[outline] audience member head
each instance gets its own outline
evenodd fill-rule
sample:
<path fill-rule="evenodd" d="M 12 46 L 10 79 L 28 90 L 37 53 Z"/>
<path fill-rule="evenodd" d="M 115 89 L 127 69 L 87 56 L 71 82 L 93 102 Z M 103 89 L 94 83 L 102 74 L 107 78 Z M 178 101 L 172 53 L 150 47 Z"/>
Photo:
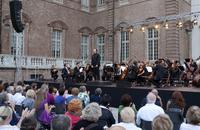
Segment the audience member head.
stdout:
<path fill-rule="evenodd" d="M 128 123 L 135 123 L 135 113 L 131 107 L 124 107 L 120 113 L 121 118 L 123 122 Z"/>
<path fill-rule="evenodd" d="M 22 86 L 24 86 L 24 83 L 22 81 L 18 81 L 17 84 L 17 85 Z"/>
<path fill-rule="evenodd" d="M 120 126 L 116 126 L 118 125 L 114 126 L 113 126 L 108 129 L 109 130 L 126 130 L 124 127 Z"/>
<path fill-rule="evenodd" d="M 95 122 L 98 121 L 99 117 L 103 114 L 102 113 L 100 106 L 96 103 L 91 103 L 89 104 L 83 109 L 81 118 L 85 120 L 91 121 Z"/>
<path fill-rule="evenodd" d="M 104 94 L 101 99 L 100 104 L 106 107 L 109 107 L 111 100 L 111 96 L 108 94 Z"/>
<path fill-rule="evenodd" d="M 42 85 L 39 91 L 42 93 L 46 93 L 46 95 L 49 90 L 49 88 L 47 84 L 42 84 Z"/>
<path fill-rule="evenodd" d="M 26 117 L 22 120 L 20 130 L 37 130 L 37 120 L 32 116 L 28 117 Z"/>
<path fill-rule="evenodd" d="M 6 92 L 2 92 L 1 94 L 0 92 L 0 105 L 4 105 L 7 104 L 9 99 L 8 100 L 8 96 Z"/>
<path fill-rule="evenodd" d="M 82 107 L 82 101 L 79 99 L 72 99 L 69 103 L 67 107 L 68 107 L 68 111 L 71 113 L 72 113 L 76 114 L 74 113 L 79 114 L 81 115 Z"/>
<path fill-rule="evenodd" d="M 23 91 L 23 90 L 22 86 L 18 85 L 15 90 L 16 93 L 22 93 Z"/>
<path fill-rule="evenodd" d="M 51 124 L 51 130 L 70 130 L 71 128 L 71 121 L 69 117 L 65 115 L 57 115 L 52 119 Z"/>
<path fill-rule="evenodd" d="M 54 87 L 53 86 L 49 86 L 49 93 L 52 94 L 53 94 L 54 90 Z"/>
<path fill-rule="evenodd" d="M 172 93 L 172 97 L 171 98 L 173 103 L 174 103 L 180 107 L 180 108 L 184 108 L 185 106 L 185 101 L 183 96 L 181 92 L 177 91 L 176 91 Z"/>
<path fill-rule="evenodd" d="M 168 115 L 166 114 L 161 114 L 157 116 L 153 119 L 152 126 L 152 130 L 173 130 L 173 124 Z"/>
<path fill-rule="evenodd" d="M 26 97 L 29 98 L 35 99 L 36 98 L 36 94 L 34 90 L 30 89 L 26 92 Z"/>
<path fill-rule="evenodd" d="M 4 92 L 4 87 L 1 83 L 0 85 L 0 94 L 3 90 Z"/>
<path fill-rule="evenodd" d="M 38 87 L 37 83 L 32 83 L 31 86 L 33 90 L 37 90 L 38 88 Z"/>
<path fill-rule="evenodd" d="M 191 106 L 188 110 L 186 114 L 186 119 L 189 124 L 198 125 L 199 125 L 200 121 L 200 108 L 197 106 Z"/>
<path fill-rule="evenodd" d="M 7 106 L 0 106 L 0 125 L 8 125 L 12 119 L 12 112 L 13 112 L 11 108 L 10 107 L 6 105 Z"/>
<path fill-rule="evenodd" d="M 102 93 L 102 89 L 100 88 L 96 88 L 95 93 L 95 95 L 101 95 Z"/>
<path fill-rule="evenodd" d="M 147 96 L 147 103 L 151 103 L 149 104 L 155 103 L 156 99 L 155 93 L 154 95 L 152 92 L 149 92 Z"/>
<path fill-rule="evenodd" d="M 82 92 L 86 92 L 86 87 L 84 86 L 80 86 L 79 91 Z"/>
<path fill-rule="evenodd" d="M 58 92 L 60 96 L 63 96 L 65 92 L 65 88 L 63 87 L 61 88 L 60 88 Z"/>
<path fill-rule="evenodd" d="M 131 106 L 132 102 L 133 104 L 132 98 L 129 94 L 126 94 L 122 95 L 120 102 L 121 102 L 121 105 L 125 106 L 123 107 Z"/>
<path fill-rule="evenodd" d="M 158 90 L 154 88 L 150 91 L 157 97 L 158 95 Z"/>
<path fill-rule="evenodd" d="M 68 94 L 72 94 L 72 87 L 70 87 L 66 90 L 68 90 Z"/>
<path fill-rule="evenodd" d="M 3 83 L 3 89 L 5 90 L 10 86 L 8 82 L 4 82 L 6 83 Z"/>
<path fill-rule="evenodd" d="M 10 86 L 6 89 L 7 93 L 14 94 L 14 87 L 12 86 Z"/>
<path fill-rule="evenodd" d="M 72 95 L 77 96 L 78 96 L 79 92 L 79 89 L 77 87 L 73 87 L 75 88 L 72 88 Z"/>

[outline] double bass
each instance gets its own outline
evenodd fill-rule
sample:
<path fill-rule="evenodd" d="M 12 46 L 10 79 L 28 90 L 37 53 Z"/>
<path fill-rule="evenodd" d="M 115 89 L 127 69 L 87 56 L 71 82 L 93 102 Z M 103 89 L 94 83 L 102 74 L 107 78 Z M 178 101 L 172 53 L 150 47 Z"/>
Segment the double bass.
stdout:
<path fill-rule="evenodd" d="M 129 60 L 127 64 L 121 74 L 120 79 L 121 80 L 123 80 L 127 77 L 129 69 L 127 68 L 129 67 L 131 62 L 132 62 L 132 58 L 131 60 Z"/>

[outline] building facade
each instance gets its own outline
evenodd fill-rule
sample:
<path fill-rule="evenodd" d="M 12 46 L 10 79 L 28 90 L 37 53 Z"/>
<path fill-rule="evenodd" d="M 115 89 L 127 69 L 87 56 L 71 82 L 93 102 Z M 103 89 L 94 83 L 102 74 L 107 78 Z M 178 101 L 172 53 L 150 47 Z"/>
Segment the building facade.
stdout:
<path fill-rule="evenodd" d="M 188 0 L 24 0 L 23 3 L 22 19 L 25 26 L 24 32 L 17 34 L 12 27 L 9 9 L 9 2 L 6 0 L 1 0 L 1 41 L 0 45 L 1 59 L 0 69 L 1 67 L 0 77 L 5 80 L 16 80 L 16 73 L 21 73 L 21 79 L 29 79 L 31 74 L 35 74 L 42 73 L 47 78 L 49 78 L 49 70 L 53 64 L 56 64 L 58 68 L 62 68 L 64 63 L 68 63 L 73 66 L 77 61 L 82 61 L 89 64 L 93 48 L 97 48 L 100 55 L 102 64 L 107 63 L 114 62 L 118 63 L 123 62 L 127 62 L 132 59 L 135 60 L 149 60 L 153 61 L 164 57 L 181 60 L 190 56 L 190 50 L 191 38 L 190 27 L 187 23 L 187 19 L 181 19 L 184 23 L 184 27 L 177 28 L 177 20 L 167 21 L 160 21 L 156 23 L 146 23 L 141 21 L 156 20 L 157 18 L 165 16 L 178 15 L 182 13 L 187 13 L 191 11 L 191 2 Z M 168 22 L 168 28 L 163 27 L 163 22 Z M 132 26 L 140 20 L 141 25 Z"/>

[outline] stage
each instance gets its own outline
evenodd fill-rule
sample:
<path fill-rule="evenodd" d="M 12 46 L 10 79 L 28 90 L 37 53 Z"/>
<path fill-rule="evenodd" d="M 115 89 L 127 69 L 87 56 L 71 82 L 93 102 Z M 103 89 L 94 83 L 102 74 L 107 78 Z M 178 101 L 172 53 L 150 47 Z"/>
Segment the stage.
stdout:
<path fill-rule="evenodd" d="M 120 103 L 120 98 L 123 94 L 127 93 L 131 95 L 135 104 L 137 109 L 141 107 L 140 106 L 142 100 L 153 87 L 154 86 L 136 86 L 132 87 L 129 83 L 123 82 L 119 83 L 113 83 L 109 81 L 91 81 L 93 82 L 81 83 L 68 83 L 67 82 L 66 87 L 78 87 L 84 85 L 85 85 L 92 95 L 93 94 L 96 88 L 100 87 L 103 91 L 103 95 L 104 94 L 106 93 L 111 95 L 112 99 L 111 107 L 117 107 Z M 200 96 L 200 88 L 190 87 L 165 87 L 163 88 L 157 88 L 157 89 L 159 92 L 159 94 L 162 99 L 164 107 L 163 106 L 164 110 L 166 108 L 166 104 L 169 98 L 170 98 L 173 91 L 180 91 L 182 92 L 185 99 L 186 105 L 186 111 L 188 107 L 192 105 L 196 105 L 200 106 L 200 100 L 199 102 Z M 60 84 L 64 84 L 63 83 L 61 80 L 59 81 L 46 80 L 40 81 L 36 80 L 28 80 L 23 82 L 26 84 L 29 84 L 36 83 L 40 86 L 41 84 L 46 83 L 53 86 L 57 88 L 59 88 Z"/>

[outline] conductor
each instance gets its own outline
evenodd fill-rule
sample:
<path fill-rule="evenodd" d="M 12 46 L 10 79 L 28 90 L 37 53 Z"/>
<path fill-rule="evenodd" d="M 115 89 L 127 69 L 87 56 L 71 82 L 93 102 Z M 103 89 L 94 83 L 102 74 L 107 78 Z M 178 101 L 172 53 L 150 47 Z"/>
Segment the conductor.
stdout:
<path fill-rule="evenodd" d="M 100 71 L 99 73 L 100 61 L 101 57 L 100 56 L 97 52 L 97 49 L 93 49 L 93 53 L 92 57 L 91 64 L 93 75 L 95 80 L 100 80 Z"/>

